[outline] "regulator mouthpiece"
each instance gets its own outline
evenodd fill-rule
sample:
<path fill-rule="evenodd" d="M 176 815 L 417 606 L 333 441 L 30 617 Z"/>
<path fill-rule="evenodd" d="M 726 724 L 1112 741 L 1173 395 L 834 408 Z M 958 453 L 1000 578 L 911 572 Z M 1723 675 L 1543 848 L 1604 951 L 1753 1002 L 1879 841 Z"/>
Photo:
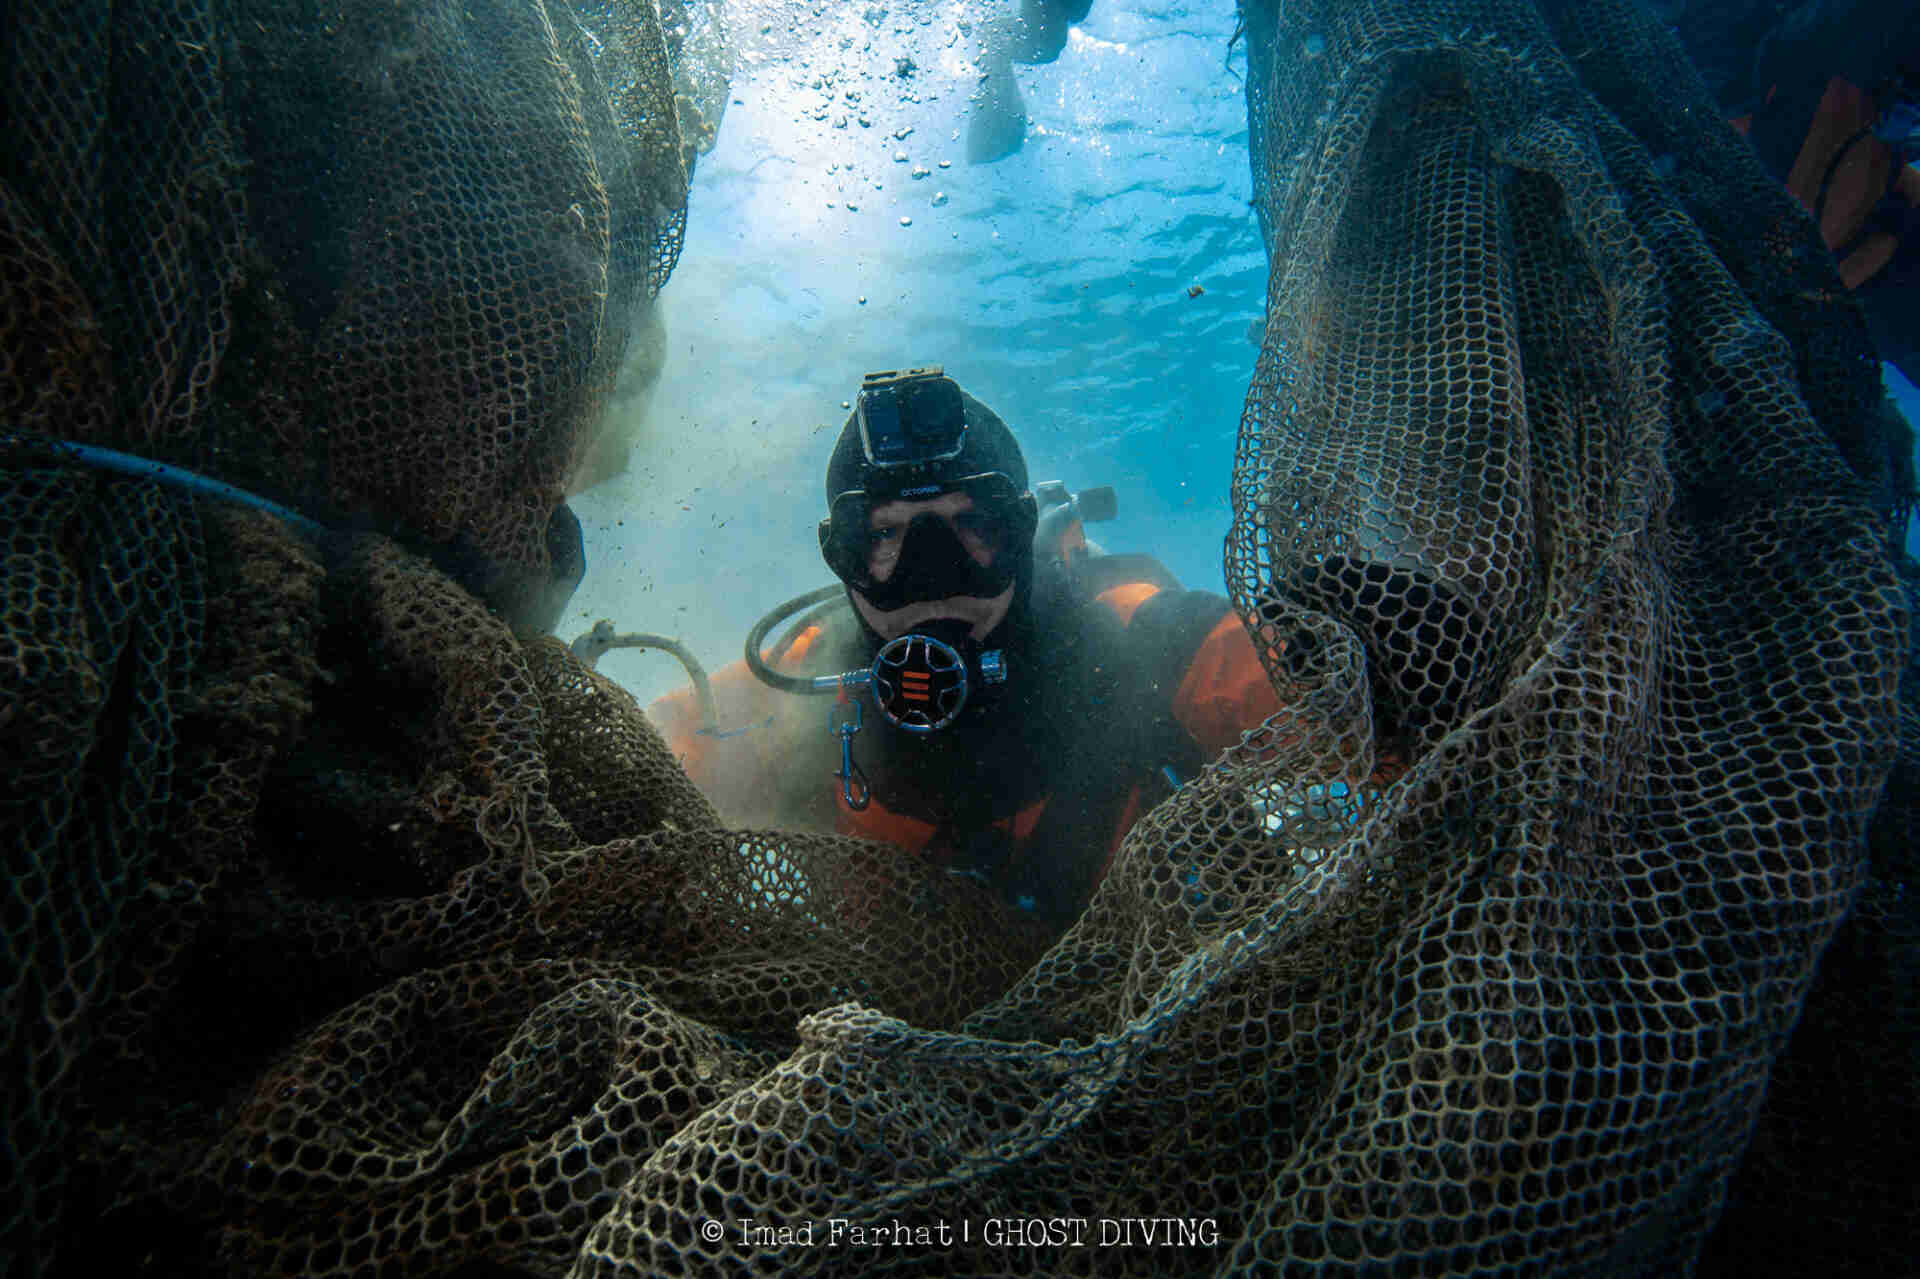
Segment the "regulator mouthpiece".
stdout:
<path fill-rule="evenodd" d="M 960 647 L 929 634 L 914 631 L 884 643 L 869 668 L 816 679 L 820 691 L 869 689 L 876 708 L 890 723 L 910 733 L 929 734 L 951 725 L 979 689 L 1006 682 L 1005 655 L 997 649 L 981 653 L 972 667 Z"/>
<path fill-rule="evenodd" d="M 944 727 L 957 717 L 968 701 L 969 683 L 965 660 L 953 646 L 927 635 L 908 633 L 883 645 L 872 667 L 872 690 L 878 708 L 890 721 L 909 732 L 928 733 Z"/>

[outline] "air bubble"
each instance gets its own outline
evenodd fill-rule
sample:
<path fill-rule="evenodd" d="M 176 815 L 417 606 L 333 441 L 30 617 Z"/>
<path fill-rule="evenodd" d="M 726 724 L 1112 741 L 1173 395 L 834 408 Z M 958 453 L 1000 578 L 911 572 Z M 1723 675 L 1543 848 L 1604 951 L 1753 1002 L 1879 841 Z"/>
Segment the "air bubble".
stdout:
<path fill-rule="evenodd" d="M 903 163 L 907 162 L 909 158 L 908 153 L 903 150 L 899 150 L 894 153 L 892 158 L 895 163 Z"/>
<path fill-rule="evenodd" d="M 910 227 L 914 220 L 909 216 L 902 216 L 899 220 L 899 225 L 903 227 Z"/>
<path fill-rule="evenodd" d="M 935 207 L 940 207 L 946 205 L 949 199 L 948 195 L 942 191 L 937 191 L 932 198 L 931 204 Z"/>

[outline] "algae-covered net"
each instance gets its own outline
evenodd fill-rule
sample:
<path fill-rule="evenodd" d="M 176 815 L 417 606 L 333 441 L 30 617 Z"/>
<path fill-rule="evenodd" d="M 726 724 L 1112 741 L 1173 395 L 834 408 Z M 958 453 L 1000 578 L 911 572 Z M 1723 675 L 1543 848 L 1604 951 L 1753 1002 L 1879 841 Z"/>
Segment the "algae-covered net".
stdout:
<path fill-rule="evenodd" d="M 344 1274 L 1469 1272 L 1669 1275 L 1699 1264 L 1781 1274 L 1907 1264 L 1920 1212 L 1892 1159 L 1915 1135 L 1914 709 L 1906 596 L 1887 549 L 1911 446 L 1883 402 L 1865 333 L 1805 222 L 1719 121 L 1659 23 L 1627 3 L 1247 5 L 1251 162 L 1272 271 L 1265 342 L 1241 424 L 1226 578 L 1287 708 L 1140 822 L 1080 922 L 1053 938 L 971 886 L 876 844 L 722 827 L 628 695 L 527 625 L 554 570 L 551 527 L 633 323 L 672 264 L 687 181 L 686 6 L 453 4 L 26 7 L 12 18 L 4 211 L 4 733 L 9 1272 Z M 313 541 L 276 516 L 95 469 L 52 440 L 114 446 L 263 491 L 331 526 Z"/>

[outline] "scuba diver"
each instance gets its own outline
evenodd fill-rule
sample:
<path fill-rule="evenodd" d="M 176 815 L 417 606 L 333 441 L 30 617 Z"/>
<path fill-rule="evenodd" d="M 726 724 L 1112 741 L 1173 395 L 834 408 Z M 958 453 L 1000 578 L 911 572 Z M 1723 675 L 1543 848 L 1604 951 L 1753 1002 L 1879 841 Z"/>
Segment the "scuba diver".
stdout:
<path fill-rule="evenodd" d="M 1126 829 L 1172 786 L 1280 708 L 1242 621 L 1221 595 L 1186 590 L 1151 556 L 1103 554 L 1085 538 L 1084 521 L 1112 517 L 1110 489 L 1069 497 L 1057 483 L 1030 490 L 1026 463 L 1006 423 L 936 367 L 868 374 L 830 459 L 818 543 L 838 583 L 783 604 L 753 628 L 744 659 L 711 679 L 721 721 L 747 730 L 721 734 L 691 687 L 656 700 L 649 712 L 693 779 L 731 822 L 834 832 L 891 842 L 993 886 L 1007 903 L 1062 928 L 1080 914 Z M 781 641 L 762 652 L 766 634 L 804 609 Z"/>
<path fill-rule="evenodd" d="M 1758 41 L 1747 91 L 1722 92 L 1735 128 L 1746 136 L 1769 171 L 1785 184 L 1814 220 L 1848 290 L 1861 304 L 1882 358 L 1920 385 L 1920 168 L 1920 7 L 1857 0 L 1796 10 Z"/>
<path fill-rule="evenodd" d="M 978 57 L 981 77 L 971 97 L 965 155 L 969 164 L 991 164 L 1021 150 L 1030 121 L 1012 68 L 1015 63 L 1033 65 L 1054 62 L 1066 46 L 1070 27 L 1086 20 L 1092 0 L 1003 0 L 1000 9 L 989 9 L 981 25 L 982 39 Z"/>

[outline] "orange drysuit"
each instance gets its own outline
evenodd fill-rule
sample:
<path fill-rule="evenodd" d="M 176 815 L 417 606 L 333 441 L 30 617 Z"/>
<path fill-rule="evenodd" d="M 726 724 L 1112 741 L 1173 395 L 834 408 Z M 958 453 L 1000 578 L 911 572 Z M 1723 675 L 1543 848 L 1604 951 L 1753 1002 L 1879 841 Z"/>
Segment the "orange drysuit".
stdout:
<path fill-rule="evenodd" d="M 832 696 L 804 697 L 768 689 L 741 662 L 713 677 L 719 732 L 701 732 L 701 711 L 690 688 L 658 699 L 649 710 L 693 779 L 733 824 L 833 831 L 920 851 L 955 873 L 974 874 L 998 886 L 1008 901 L 1062 924 L 1079 912 L 1128 828 L 1158 797 L 1280 707 L 1241 620 L 1219 595 L 1183 590 L 1147 556 L 1097 558 L 1101 579 L 1078 596 L 1035 605 L 1025 639 L 1008 644 L 1008 683 L 950 729 L 919 737 L 895 729 L 868 705 L 849 749 L 871 789 L 870 803 L 858 808 L 841 778 L 841 726 L 856 712 Z M 821 674 L 864 665 L 866 651 L 849 609 L 837 621 L 805 626 L 766 656 L 776 670 Z"/>

